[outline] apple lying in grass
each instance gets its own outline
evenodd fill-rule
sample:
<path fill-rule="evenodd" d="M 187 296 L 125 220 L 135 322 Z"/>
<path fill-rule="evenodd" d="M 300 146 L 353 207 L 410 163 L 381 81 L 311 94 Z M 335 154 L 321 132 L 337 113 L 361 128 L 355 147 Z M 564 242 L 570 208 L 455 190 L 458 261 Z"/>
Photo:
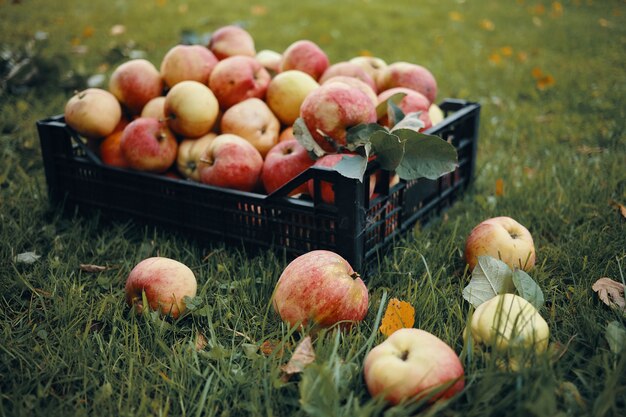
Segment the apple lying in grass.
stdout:
<path fill-rule="evenodd" d="M 213 186 L 236 189 L 242 191 L 252 191 L 258 183 L 263 165 L 263 158 L 257 149 L 245 139 L 233 134 L 219 134 L 204 150 L 200 159 L 199 173 L 201 182 Z"/>
<path fill-rule="evenodd" d="M 319 87 L 318 82 L 305 72 L 297 70 L 287 70 L 278 74 L 271 79 L 266 94 L 266 102 L 278 119 L 285 125 L 292 125 L 300 114 L 300 108 L 304 100 L 310 92 Z"/>
<path fill-rule="evenodd" d="M 431 403 L 439 399 L 450 398 L 464 389 L 464 369 L 458 356 L 450 346 L 434 335 L 423 330 L 412 328 L 403 328 L 394 332 L 383 342 L 373 348 L 367 355 L 364 362 L 364 377 L 368 390 L 372 396 L 382 396 L 389 402 L 394 405 L 406 400 L 417 400 L 427 398 Z"/>
<path fill-rule="evenodd" d="M 466 240 L 464 253 L 466 261 L 471 271 L 476 266 L 479 256 L 486 255 L 501 260 L 512 268 L 517 268 L 527 271 L 533 268 L 535 261 L 535 249 L 533 239 L 527 228 L 510 217 L 502 216 L 488 219 L 480 223 L 471 231 Z"/>
<path fill-rule="evenodd" d="M 289 140 L 281 142 L 274 146 L 267 154 L 265 158 L 261 175 L 261 179 L 265 190 L 268 194 L 273 192 L 304 171 L 314 164 L 307 150 L 294 138 Z M 290 196 L 307 192 L 308 187 L 306 182 L 301 185 L 290 192 Z"/>
<path fill-rule="evenodd" d="M 346 326 L 362 321 L 367 313 L 368 303 L 368 289 L 360 277 L 343 257 L 333 252 L 325 250 L 315 250 L 299 256 L 291 262 L 283 271 L 277 282 L 272 301 L 274 308 L 283 320 L 291 326 L 312 324 L 324 327 L 329 327 L 339 324 Z"/>
<path fill-rule="evenodd" d="M 288 46 L 282 54 L 281 71 L 294 70 L 300 70 L 310 75 L 314 80 L 318 81 L 322 75 L 331 64 L 327 55 L 317 44 L 309 40 L 303 39 L 294 42 Z"/>
<path fill-rule="evenodd" d="M 182 81 L 189 80 L 197 81 L 204 84 L 208 83 L 209 76 L 218 61 L 215 55 L 207 48 L 201 45 L 186 45 L 180 44 L 171 48 L 164 56 L 161 62 L 160 71 L 163 80 L 166 86 L 170 88 Z"/>
<path fill-rule="evenodd" d="M 278 141 L 281 126 L 280 122 L 268 106 L 265 101 L 258 98 L 249 98 L 238 103 L 227 109 L 223 114 L 220 123 L 221 133 L 231 133 L 242 137 L 250 142 L 260 153 L 264 157 L 268 152 Z"/>
<path fill-rule="evenodd" d="M 153 98 L 162 95 L 164 86 L 159 70 L 149 61 L 145 59 L 131 59 L 121 64 L 115 68 L 110 77 L 109 82 L 109 90 L 130 113 L 134 115 L 139 115 L 144 106 Z"/>
<path fill-rule="evenodd" d="M 380 76 L 381 91 L 391 88 L 398 87 L 404 87 L 412 89 L 421 93 L 432 103 L 435 101 L 437 94 L 437 84 L 434 75 L 425 67 L 417 64 L 400 61 L 389 64 L 381 73 Z"/>
<path fill-rule="evenodd" d="M 197 280 L 192 270 L 181 262 L 165 257 L 151 257 L 141 261 L 132 269 L 127 278 L 125 287 L 126 301 L 137 313 L 141 313 L 146 306 L 143 305 L 144 294 L 150 310 L 157 311 L 162 315 L 177 318 L 186 310 L 185 297 L 195 297 L 197 290 Z"/>
<path fill-rule="evenodd" d="M 73 95 L 66 103 L 64 110 L 65 123 L 82 136 L 89 139 L 97 139 L 105 137 L 111 134 L 116 128 L 122 117 L 122 110 L 119 102 L 115 96 L 108 91 L 97 88 L 88 88 Z"/>
<path fill-rule="evenodd" d="M 225 110 L 237 103 L 249 98 L 255 98 L 264 99 L 271 77 L 268 71 L 253 57 L 239 55 L 223 59 L 214 68 L 209 78 L 209 86 L 217 98 L 221 108 Z"/>
<path fill-rule="evenodd" d="M 196 181 L 200 181 L 200 169 L 201 164 L 200 159 L 204 151 L 217 135 L 217 134 L 210 132 L 199 138 L 183 139 L 179 144 L 176 163 L 178 171 L 183 177 Z"/>
<path fill-rule="evenodd" d="M 313 166 L 318 167 L 324 167 L 331 168 L 335 166 L 344 158 L 351 158 L 356 157 L 356 155 L 350 154 L 327 154 L 316 160 Z M 320 195 L 322 201 L 328 204 L 333 204 L 335 201 L 335 193 L 333 183 L 326 181 L 320 181 Z M 369 198 L 373 195 L 376 183 L 376 175 L 371 175 L 369 178 Z M 311 196 L 315 197 L 315 181 L 311 178 L 307 183 L 308 191 Z"/>
<path fill-rule="evenodd" d="M 362 123 L 366 124 L 377 122 L 376 107 L 370 98 L 359 89 L 343 83 L 335 82 L 325 84 L 310 92 L 303 102 L 300 111 L 300 115 L 315 141 L 327 152 L 337 152 L 337 147 L 346 145 L 347 129 Z"/>
<path fill-rule="evenodd" d="M 164 110 L 168 125 L 175 133 L 187 138 L 196 138 L 204 135 L 212 129 L 217 119 L 219 112 L 219 104 L 213 92 L 205 85 L 196 81 L 189 80 L 178 83 L 169 90 L 166 96 L 164 106 Z"/>
<path fill-rule="evenodd" d="M 173 164 L 176 159 L 178 148 L 178 143 L 174 134 L 168 127 L 165 121 L 149 117 L 140 117 L 130 122 L 124 129 L 120 141 L 120 146 L 124 159 L 128 162 L 128 166 L 137 170 L 159 173 L 167 171 Z"/>
<path fill-rule="evenodd" d="M 253 57 L 256 55 L 255 43 L 253 38 L 250 33 L 241 27 L 234 25 L 227 25 L 219 28 L 213 32 L 210 39 L 207 47 L 219 60 L 238 55 Z"/>

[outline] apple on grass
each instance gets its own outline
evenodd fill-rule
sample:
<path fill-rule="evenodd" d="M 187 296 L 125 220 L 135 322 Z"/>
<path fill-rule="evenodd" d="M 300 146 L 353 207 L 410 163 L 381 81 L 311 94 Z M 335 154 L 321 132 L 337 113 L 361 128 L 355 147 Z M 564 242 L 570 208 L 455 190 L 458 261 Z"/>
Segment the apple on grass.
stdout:
<path fill-rule="evenodd" d="M 242 137 L 250 142 L 261 154 L 264 158 L 269 151 L 278 141 L 281 126 L 280 122 L 265 102 L 258 98 L 249 98 L 238 103 L 227 109 L 223 114 L 220 123 L 221 133 L 231 133 Z"/>
<path fill-rule="evenodd" d="M 258 184 L 263 164 L 263 158 L 257 149 L 245 139 L 233 134 L 220 134 L 205 148 L 200 158 L 199 173 L 201 182 L 213 186 L 236 189 L 242 191 L 252 191 Z"/>
<path fill-rule="evenodd" d="M 122 110 L 119 102 L 115 96 L 108 91 L 97 88 L 88 88 L 73 95 L 66 103 L 64 110 L 64 115 L 65 123 L 82 136 L 88 139 L 99 139 L 110 135 L 116 128 L 122 119 Z"/>
<path fill-rule="evenodd" d="M 120 141 L 121 152 L 129 167 L 138 170 L 158 173 L 162 173 L 168 170 L 173 164 L 176 159 L 178 148 L 178 143 L 176 137 L 168 127 L 165 121 L 149 117 L 140 117 L 130 122 L 124 129 Z"/>
<path fill-rule="evenodd" d="M 180 82 L 170 89 L 165 97 L 164 110 L 168 125 L 175 133 L 187 138 L 196 138 L 204 135 L 209 132 L 213 128 L 219 113 L 219 104 L 213 92 L 205 85 L 196 81 L 189 80 Z"/>
<path fill-rule="evenodd" d="M 186 45 L 180 44 L 173 47 L 166 53 L 161 62 L 160 71 L 163 80 L 166 86 L 170 88 L 182 81 L 191 80 L 197 81 L 204 84 L 208 83 L 209 76 L 218 61 L 217 57 L 206 47 L 201 45 Z"/>
<path fill-rule="evenodd" d="M 335 166 L 344 158 L 352 158 L 358 156 L 353 154 L 327 154 L 316 160 L 313 166 L 318 167 L 325 167 L 330 168 Z M 321 200 L 328 204 L 333 204 L 335 200 L 335 193 L 333 184 L 326 181 L 320 181 L 320 190 Z M 374 192 L 376 183 L 376 174 L 369 176 L 369 197 L 371 198 Z M 315 181 L 311 178 L 307 183 L 308 191 L 311 196 L 315 198 Z"/>
<path fill-rule="evenodd" d="M 145 59 L 132 59 L 123 63 L 114 69 L 109 80 L 109 90 L 130 113 L 134 115 L 139 115 L 144 106 L 153 98 L 162 95 L 164 86 L 159 70 L 149 61 Z"/>
<path fill-rule="evenodd" d="M 263 168 L 261 174 L 261 178 L 265 191 L 269 194 L 276 190 L 307 169 L 314 164 L 307 150 L 294 138 L 286 141 L 280 142 L 271 149 L 267 154 L 264 160 Z M 290 196 L 308 192 L 308 187 L 306 182 L 301 185 L 290 192 Z"/>
<path fill-rule="evenodd" d="M 187 138 L 182 140 L 179 144 L 176 164 L 178 171 L 183 177 L 196 181 L 200 181 L 200 159 L 204 151 L 217 135 L 216 133 L 211 132 L 199 138 Z"/>
<path fill-rule="evenodd" d="M 338 147 L 347 145 L 347 129 L 362 123 L 375 123 L 377 118 L 376 107 L 369 96 L 359 89 L 343 83 L 335 82 L 323 85 L 309 93 L 302 104 L 300 111 L 301 117 L 313 138 L 325 152 L 338 152 Z"/>
<path fill-rule="evenodd" d="M 328 56 L 317 44 L 312 41 L 303 39 L 294 42 L 288 46 L 282 54 L 281 71 L 294 70 L 300 70 L 310 75 L 314 80 L 318 81 L 321 76 L 324 72 L 329 67 L 330 63 Z"/>
<path fill-rule="evenodd" d="M 195 297 L 197 290 L 197 280 L 192 270 L 181 262 L 165 257 L 151 257 L 141 261 L 132 269 L 127 278 L 125 286 L 126 302 L 139 314 L 147 307 L 143 305 L 144 294 L 150 310 L 157 311 L 164 316 L 170 316 L 176 319 L 186 310 L 185 297 Z"/>
<path fill-rule="evenodd" d="M 446 343 L 434 335 L 424 330 L 412 328 L 403 328 L 394 332 L 383 342 L 373 348 L 366 356 L 364 362 L 364 377 L 369 393 L 373 396 L 381 396 L 390 403 L 394 405 L 404 401 L 426 399 L 430 404 L 440 399 L 448 399 L 464 389 L 464 370 L 461 362 L 455 351 Z"/>
<path fill-rule="evenodd" d="M 315 325 L 322 327 L 330 327 L 338 324 L 347 327 L 363 320 L 367 313 L 368 305 L 368 289 L 360 277 L 343 257 L 331 251 L 323 250 L 315 250 L 299 256 L 288 264 L 277 281 L 272 301 L 275 310 L 290 327 L 298 326 Z"/>
<path fill-rule="evenodd" d="M 489 256 L 501 260 L 512 268 L 517 268 L 526 271 L 532 269 L 535 263 L 535 249 L 532 236 L 526 227 L 506 215 L 485 220 L 472 229 L 466 240 L 464 253 L 466 261 L 471 271 L 476 266 L 479 256 Z"/>
<path fill-rule="evenodd" d="M 251 57 L 255 57 L 256 53 L 254 40 L 250 33 L 241 27 L 234 25 L 227 25 L 219 28 L 213 32 L 210 39 L 207 47 L 220 61 L 229 57 L 238 55 Z"/>
<path fill-rule="evenodd" d="M 293 124 L 300 114 L 300 108 L 304 100 L 308 94 L 319 86 L 318 82 L 305 72 L 297 70 L 287 70 L 278 74 L 272 78 L 268 86 L 266 94 L 266 102 L 278 119 L 285 125 L 289 126 Z"/>
<path fill-rule="evenodd" d="M 210 76 L 208 85 L 215 95 L 222 109 L 227 109 L 237 103 L 249 98 L 255 98 L 264 99 L 271 77 L 268 71 L 253 57 L 239 55 L 223 59 L 214 68 Z"/>

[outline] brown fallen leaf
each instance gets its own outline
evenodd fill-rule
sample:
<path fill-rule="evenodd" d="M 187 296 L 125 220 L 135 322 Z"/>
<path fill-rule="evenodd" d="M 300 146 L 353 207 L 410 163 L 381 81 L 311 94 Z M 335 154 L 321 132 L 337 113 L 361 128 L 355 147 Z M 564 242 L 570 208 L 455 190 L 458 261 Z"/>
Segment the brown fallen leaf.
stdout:
<path fill-rule="evenodd" d="M 626 218 L 626 206 L 617 202 L 618 201 L 611 200 L 610 204 L 618 209 L 618 210 L 623 218 Z"/>
<path fill-rule="evenodd" d="M 84 272 L 95 273 L 103 272 L 112 269 L 111 267 L 89 264 L 80 264 L 80 270 Z"/>
<path fill-rule="evenodd" d="M 306 366 L 314 361 L 316 356 L 313 348 L 311 338 L 310 336 L 306 336 L 297 346 L 287 364 L 283 365 L 281 369 L 284 373 L 282 377 L 282 381 L 288 381 L 292 375 L 297 374 L 302 372 Z"/>
<path fill-rule="evenodd" d="M 613 308 L 617 308 L 623 311 L 626 311 L 626 302 L 624 295 L 625 288 L 623 284 L 606 277 L 602 277 L 595 282 L 592 286 L 593 290 L 598 293 L 600 300 L 610 307 Z"/>

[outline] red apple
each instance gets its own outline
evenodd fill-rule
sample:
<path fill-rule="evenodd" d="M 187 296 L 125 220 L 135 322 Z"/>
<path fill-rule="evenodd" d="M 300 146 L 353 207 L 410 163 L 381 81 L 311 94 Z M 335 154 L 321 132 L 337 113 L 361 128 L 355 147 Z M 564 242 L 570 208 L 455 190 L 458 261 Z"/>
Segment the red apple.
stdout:
<path fill-rule="evenodd" d="M 145 117 L 139 117 L 128 124 L 124 130 L 120 142 L 121 152 L 131 168 L 138 170 L 161 173 L 164 172 L 172 166 L 176 158 L 178 146 L 176 138 L 167 125 L 166 122 L 155 118 Z"/>
<path fill-rule="evenodd" d="M 278 141 L 280 130 L 280 122 L 268 106 L 263 100 L 256 98 L 249 98 L 234 105 L 227 109 L 222 116 L 220 124 L 221 128 L 221 133 L 231 133 L 242 137 L 250 142 L 260 153 L 264 157 L 268 152 Z"/>
<path fill-rule="evenodd" d="M 436 80 L 432 73 L 425 67 L 417 64 L 399 61 L 388 65 L 381 73 L 381 90 L 386 90 L 395 87 L 406 87 L 417 91 L 425 95 L 431 104 L 435 101 L 437 93 L 437 85 Z"/>
<path fill-rule="evenodd" d="M 256 55 L 254 40 L 250 33 L 241 27 L 233 25 L 228 25 L 219 28 L 212 33 L 208 46 L 208 49 L 220 60 L 237 55 L 253 57 Z"/>
<path fill-rule="evenodd" d="M 108 165 L 127 168 L 129 165 L 122 152 L 121 147 L 121 140 L 123 132 L 122 130 L 118 130 L 107 136 L 99 145 L 99 154 L 103 163 Z"/>
<path fill-rule="evenodd" d="M 65 123 L 82 136 L 89 139 L 99 139 L 107 136 L 113 132 L 123 116 L 120 104 L 116 98 L 109 92 L 105 90 L 97 88 L 89 88 L 73 95 L 66 103 L 64 111 Z"/>
<path fill-rule="evenodd" d="M 164 56 L 160 66 L 160 72 L 166 86 L 170 88 L 182 81 L 189 80 L 197 81 L 203 84 L 207 84 L 211 72 L 218 61 L 216 57 L 207 47 L 200 45 L 186 45 L 180 44 L 171 48 Z"/>
<path fill-rule="evenodd" d="M 471 271 L 476 266 L 479 256 L 489 256 L 501 260 L 512 268 L 518 268 L 527 271 L 533 268 L 535 261 L 535 249 L 533 239 L 527 228 L 510 217 L 502 216 L 488 219 L 482 222 L 472 229 L 466 240 L 464 255 L 467 263 Z"/>
<path fill-rule="evenodd" d="M 267 193 L 271 193 L 279 188 L 299 174 L 314 164 L 314 162 L 309 155 L 307 150 L 294 138 L 277 144 L 269 151 L 265 158 L 261 178 L 264 187 Z M 301 185 L 290 192 L 291 196 L 298 194 L 308 192 L 308 187 L 306 182 Z"/>
<path fill-rule="evenodd" d="M 162 95 L 164 86 L 160 73 L 154 65 L 145 59 L 132 59 L 123 63 L 114 69 L 109 80 L 109 89 L 119 101 L 128 111 L 134 115 L 139 115 L 144 107 L 151 99 Z"/>
<path fill-rule="evenodd" d="M 337 145 L 346 146 L 346 131 L 350 128 L 362 123 L 375 123 L 377 118 L 376 107 L 370 98 L 359 89 L 343 83 L 330 83 L 311 91 L 302 104 L 300 111 L 301 116 L 311 134 L 318 144 L 327 152 L 336 152 L 337 150 L 333 144 L 329 142 L 328 137 Z"/>
<path fill-rule="evenodd" d="M 368 304 L 368 289 L 360 277 L 343 257 L 333 252 L 325 250 L 315 250 L 304 254 L 291 261 L 283 271 L 277 282 L 272 301 L 274 308 L 283 320 L 291 326 L 313 324 L 324 327 L 328 327 L 340 324 L 345 326 L 362 321 L 367 314 Z"/>
<path fill-rule="evenodd" d="M 376 93 L 369 84 L 357 78 L 345 75 L 337 75 L 328 78 L 323 81 L 323 84 L 326 85 L 333 82 L 340 82 L 352 87 L 357 88 L 367 95 L 371 99 L 375 106 L 378 105 L 378 97 Z"/>
<path fill-rule="evenodd" d="M 234 134 L 222 134 L 217 136 L 203 152 L 200 161 L 200 179 L 203 183 L 214 186 L 235 189 L 243 191 L 252 191 L 258 183 L 263 164 L 263 158 L 257 149 L 248 141 Z"/>
<path fill-rule="evenodd" d="M 205 85 L 196 81 L 183 81 L 178 83 L 168 91 L 164 105 L 164 111 L 169 127 L 176 133 L 187 138 L 194 138 L 202 136 L 211 131 L 217 119 L 219 111 L 218 101 L 212 91 Z"/>
<path fill-rule="evenodd" d="M 152 257 L 143 260 L 136 265 L 128 275 L 125 286 L 126 301 L 137 313 L 141 313 L 144 308 L 143 302 L 144 294 L 150 309 L 158 312 L 162 315 L 177 318 L 186 310 L 185 297 L 195 297 L 197 290 L 197 283 L 196 278 L 192 270 L 181 262 L 165 257 Z"/>
<path fill-rule="evenodd" d="M 394 95 L 401 93 L 406 94 L 397 105 L 400 109 L 406 115 L 413 112 L 421 112 L 419 118 L 424 124 L 423 130 L 429 129 L 432 125 L 429 113 L 430 103 L 428 99 L 423 94 L 411 89 L 403 87 L 395 87 L 382 91 L 378 96 L 378 103 L 382 103 Z M 386 114 L 377 121 L 383 125 L 389 127 L 389 122 L 388 115 Z"/>
<path fill-rule="evenodd" d="M 211 132 L 199 138 L 191 138 L 183 139 L 180 143 L 178 149 L 176 165 L 178 170 L 183 177 L 196 181 L 200 181 L 200 171 L 199 169 L 201 165 L 200 159 L 204 151 L 217 135 L 216 133 Z"/>
<path fill-rule="evenodd" d="M 296 138 L 293 132 L 293 126 L 287 126 L 280 132 L 278 141 L 281 142 L 287 141 L 292 139 L 296 139 Z"/>
<path fill-rule="evenodd" d="M 382 396 L 389 402 L 394 405 L 406 400 L 427 398 L 431 403 L 439 399 L 452 397 L 464 389 L 464 369 L 458 356 L 450 346 L 434 335 L 423 330 L 412 328 L 403 328 L 394 332 L 383 342 L 373 348 L 366 356 L 364 362 L 364 377 L 368 390 L 372 396 Z"/>
<path fill-rule="evenodd" d="M 371 56 L 358 56 L 349 60 L 349 62 L 354 63 L 362 67 L 374 81 L 377 87 L 375 91 L 382 91 L 380 88 L 380 80 L 383 69 L 387 67 L 387 63 L 382 59 L 377 57 Z"/>
<path fill-rule="evenodd" d="M 282 54 L 281 71 L 294 70 L 300 70 L 310 75 L 316 82 L 326 70 L 330 64 L 327 54 L 315 43 L 309 40 L 298 40 L 289 45 Z"/>
<path fill-rule="evenodd" d="M 349 158 L 356 157 L 356 155 L 350 154 L 327 154 L 315 161 L 314 166 L 319 167 L 326 167 L 330 168 L 338 164 L 344 157 Z M 321 181 L 320 185 L 321 199 L 324 202 L 328 204 L 333 204 L 335 200 L 335 194 L 333 184 L 326 181 Z M 373 195 L 376 183 L 376 175 L 371 175 L 369 179 L 369 198 Z M 311 196 L 315 196 L 315 191 L 314 180 L 312 179 L 307 182 L 308 191 Z"/>
<path fill-rule="evenodd" d="M 374 92 L 376 92 L 377 88 L 376 84 L 372 78 L 359 64 L 345 61 L 335 63 L 328 67 L 319 80 L 320 84 L 324 84 L 328 79 L 337 76 L 344 76 L 358 79 L 371 87 Z"/>
<path fill-rule="evenodd" d="M 224 59 L 217 64 L 210 75 L 209 82 L 209 86 L 217 98 L 221 108 L 226 109 L 237 103 L 249 98 L 257 98 L 264 99 L 271 78 L 268 72 L 255 58 L 247 56 L 234 56 Z"/>

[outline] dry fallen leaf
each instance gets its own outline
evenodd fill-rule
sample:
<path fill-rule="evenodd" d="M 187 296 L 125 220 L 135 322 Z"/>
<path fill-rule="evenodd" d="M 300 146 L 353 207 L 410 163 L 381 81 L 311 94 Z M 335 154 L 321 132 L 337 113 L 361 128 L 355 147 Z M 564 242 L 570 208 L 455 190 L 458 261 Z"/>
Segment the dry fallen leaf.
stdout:
<path fill-rule="evenodd" d="M 282 346 L 279 349 L 280 343 L 280 341 L 275 339 L 271 339 L 273 340 L 266 340 L 261 344 L 259 348 L 261 352 L 262 353 L 266 356 L 268 356 L 272 354 L 276 351 L 279 356 L 282 356 L 283 350 Z"/>
<path fill-rule="evenodd" d="M 496 181 L 495 188 L 495 192 L 496 196 L 503 196 L 504 194 L 504 181 L 502 178 L 498 178 Z"/>
<path fill-rule="evenodd" d="M 626 301 L 624 297 L 625 288 L 623 284 L 606 277 L 604 277 L 597 280 L 592 286 L 593 290 L 598 293 L 600 300 L 610 307 L 613 308 L 617 308 L 623 311 L 626 311 Z"/>
<path fill-rule="evenodd" d="M 613 206 L 617 208 L 623 218 L 626 218 L 626 206 L 617 202 L 613 200 L 609 203 Z"/>
<path fill-rule="evenodd" d="M 413 327 L 415 319 L 415 311 L 412 305 L 405 301 L 402 301 L 394 298 L 389 301 L 386 309 L 379 329 L 381 333 L 388 337 L 397 330 L 401 328 L 408 328 Z"/>
<path fill-rule="evenodd" d="M 84 272 L 97 273 L 106 271 L 111 269 L 111 267 L 97 265 L 89 264 L 80 264 L 80 270 Z"/>
<path fill-rule="evenodd" d="M 284 373 L 282 377 L 283 381 L 288 381 L 291 376 L 298 373 L 301 373 L 308 364 L 312 363 L 315 359 L 315 353 L 313 349 L 311 338 L 310 336 L 306 336 L 297 346 L 288 363 L 282 366 L 281 369 Z"/>
<path fill-rule="evenodd" d="M 204 349 L 208 344 L 208 342 L 206 338 L 202 333 L 198 332 L 196 336 L 195 343 L 195 347 L 196 351 L 200 351 Z"/>

